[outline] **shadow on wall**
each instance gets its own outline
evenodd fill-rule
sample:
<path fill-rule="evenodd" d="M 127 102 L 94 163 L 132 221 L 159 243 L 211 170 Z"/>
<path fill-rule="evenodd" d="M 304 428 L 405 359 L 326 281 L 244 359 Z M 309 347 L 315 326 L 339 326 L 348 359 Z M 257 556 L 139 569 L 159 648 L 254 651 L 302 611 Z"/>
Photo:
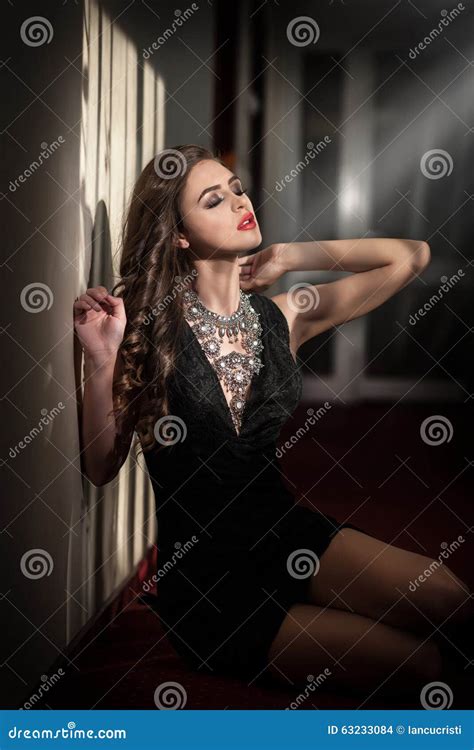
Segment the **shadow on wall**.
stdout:
<path fill-rule="evenodd" d="M 96 206 L 94 222 L 91 237 L 91 258 L 90 273 L 88 283 L 88 288 L 100 285 L 105 286 L 109 291 L 114 283 L 113 272 L 111 236 L 109 218 L 106 203 L 101 199 Z"/>
<path fill-rule="evenodd" d="M 1 370 L 5 430 L 2 450 L 4 477 L 0 524 L 4 557 L 2 594 L 2 706 L 15 708 L 31 694 L 42 675 L 54 671 L 57 659 L 76 669 L 67 654 L 71 643 L 125 583 L 156 538 L 154 499 L 141 465 L 129 457 L 118 477 L 103 488 L 95 488 L 81 475 L 78 412 L 83 360 L 73 330 L 73 300 L 89 286 L 113 286 L 117 279 L 116 243 L 128 196 L 141 169 L 166 142 L 199 142 L 211 146 L 213 75 L 205 64 L 196 69 L 196 56 L 208 61 L 214 53 L 212 7 L 206 4 L 147 61 L 142 53 L 174 17 L 175 5 L 160 3 L 161 22 L 151 8 L 132 2 L 120 13 L 113 2 L 64 3 L 45 9 L 45 32 L 31 44 L 19 32 L 26 19 L 35 17 L 39 9 L 29 0 L 19 4 L 5 4 L 3 46 L 6 61 L 4 119 L 8 126 L 5 172 L 18 187 L 9 190 L 4 205 L 11 209 L 4 243 L 4 320 L 3 353 L 8 366 Z M 181 94 L 185 108 L 175 95 L 165 99 L 165 91 L 176 95 L 184 81 L 193 81 Z M 38 566 L 34 575 L 27 576 L 25 560 Z M 29 307 L 21 303 L 27 293 L 31 299 Z M 49 412 L 59 412 L 45 424 Z M 47 165 L 38 155 L 48 153 Z M 60 400 L 70 409 L 59 409 Z M 183 50 L 183 40 L 192 52 Z"/>

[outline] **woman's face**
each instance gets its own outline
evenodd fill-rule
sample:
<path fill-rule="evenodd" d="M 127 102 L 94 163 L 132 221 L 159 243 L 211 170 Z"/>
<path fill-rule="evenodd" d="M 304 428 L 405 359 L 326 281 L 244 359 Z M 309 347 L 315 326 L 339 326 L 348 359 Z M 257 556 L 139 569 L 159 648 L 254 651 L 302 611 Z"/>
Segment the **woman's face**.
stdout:
<path fill-rule="evenodd" d="M 181 212 L 184 228 L 183 233 L 194 253 L 201 258 L 216 258 L 244 252 L 256 248 L 263 240 L 249 197 L 241 191 L 244 187 L 239 178 L 215 160 L 207 159 L 196 163 L 190 171 L 181 199 Z M 250 211 L 253 215 L 254 225 L 247 229 L 239 230 L 238 225 Z"/>

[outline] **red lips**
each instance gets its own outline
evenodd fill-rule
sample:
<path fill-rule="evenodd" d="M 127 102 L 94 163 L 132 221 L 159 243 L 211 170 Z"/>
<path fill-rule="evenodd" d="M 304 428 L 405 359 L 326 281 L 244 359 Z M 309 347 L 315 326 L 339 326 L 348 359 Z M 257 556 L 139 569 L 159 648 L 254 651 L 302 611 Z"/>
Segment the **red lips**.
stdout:
<path fill-rule="evenodd" d="M 253 228 L 256 224 L 254 216 L 251 212 L 247 212 L 249 213 L 245 214 L 240 222 L 237 227 L 238 230 L 250 228 Z M 247 220 L 248 221 L 250 222 L 244 226 L 243 226 Z"/>

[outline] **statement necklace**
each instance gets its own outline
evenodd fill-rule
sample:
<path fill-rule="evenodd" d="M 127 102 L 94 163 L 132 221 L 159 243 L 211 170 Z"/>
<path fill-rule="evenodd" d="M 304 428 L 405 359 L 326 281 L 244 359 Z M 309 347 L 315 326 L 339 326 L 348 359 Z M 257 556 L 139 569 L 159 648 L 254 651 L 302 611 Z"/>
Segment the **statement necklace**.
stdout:
<path fill-rule="evenodd" d="M 216 373 L 219 381 L 223 380 L 226 389 L 232 393 L 229 406 L 232 419 L 235 429 L 239 434 L 245 402 L 245 393 L 253 377 L 264 366 L 259 356 L 264 349 L 261 339 L 262 329 L 258 314 L 250 304 L 249 296 L 240 289 L 240 301 L 237 311 L 228 316 L 218 314 L 205 307 L 195 291 L 190 288 L 183 293 L 184 314 Z M 241 344 L 247 355 L 234 351 L 220 356 L 222 341 L 226 335 L 229 343 L 237 343 L 239 332 L 241 336 Z"/>

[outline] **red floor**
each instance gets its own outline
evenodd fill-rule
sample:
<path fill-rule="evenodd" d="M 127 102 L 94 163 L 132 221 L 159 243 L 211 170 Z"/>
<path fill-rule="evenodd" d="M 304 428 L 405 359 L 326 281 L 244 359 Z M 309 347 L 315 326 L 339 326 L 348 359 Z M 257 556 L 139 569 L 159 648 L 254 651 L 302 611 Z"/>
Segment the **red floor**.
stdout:
<path fill-rule="evenodd" d="M 283 469 L 293 491 L 302 503 L 309 502 L 340 519 L 347 519 L 386 542 L 434 557 L 439 555 L 443 541 L 449 543 L 462 534 L 467 541 L 449 559 L 451 569 L 473 587 L 472 527 L 474 523 L 472 445 L 466 407 L 442 407 L 437 404 L 413 407 L 384 405 L 342 408 L 333 407 L 283 458 Z M 82 652 L 77 659 L 69 654 L 77 668 L 65 666 L 66 675 L 41 707 L 64 708 L 156 709 L 153 692 L 162 682 L 171 681 L 179 683 L 186 695 L 185 709 L 285 709 L 301 690 L 286 690 L 264 681 L 250 686 L 239 680 L 193 673 L 184 666 L 164 636 L 157 615 L 134 598 L 141 588 L 136 580 L 105 614 L 112 622 L 95 627 L 96 635 L 89 633 L 76 651 Z M 321 685 L 300 708 L 357 708 L 364 698 L 329 691 Z M 436 446 L 426 444 L 420 437 L 420 425 L 426 417 L 439 414 L 450 420 L 453 426 L 453 436 L 450 441 Z M 363 708 L 420 708 L 419 702 L 395 702 L 376 694 Z M 299 408 L 282 433 L 282 442 L 304 423 L 307 406 Z M 471 708 L 467 694 L 457 692 L 452 708 Z"/>

